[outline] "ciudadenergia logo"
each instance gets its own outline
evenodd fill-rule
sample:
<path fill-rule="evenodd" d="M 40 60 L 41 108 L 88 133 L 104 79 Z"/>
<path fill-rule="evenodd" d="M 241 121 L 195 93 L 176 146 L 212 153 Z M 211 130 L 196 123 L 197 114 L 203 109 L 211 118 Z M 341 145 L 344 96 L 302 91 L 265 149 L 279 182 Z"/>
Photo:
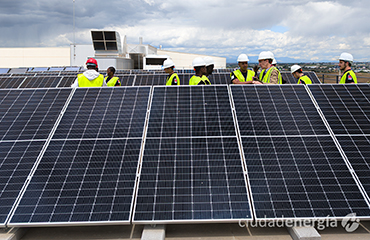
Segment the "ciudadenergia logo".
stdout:
<path fill-rule="evenodd" d="M 354 232 L 359 226 L 360 219 L 356 218 L 356 213 L 351 213 L 344 217 L 341 223 L 342 227 L 348 232 Z"/>

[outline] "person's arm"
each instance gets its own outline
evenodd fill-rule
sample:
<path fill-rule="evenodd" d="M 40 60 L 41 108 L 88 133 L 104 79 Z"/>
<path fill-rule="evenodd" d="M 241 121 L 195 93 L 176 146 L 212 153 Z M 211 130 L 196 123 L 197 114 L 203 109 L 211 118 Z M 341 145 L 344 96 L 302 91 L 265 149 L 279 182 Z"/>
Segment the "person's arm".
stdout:
<path fill-rule="evenodd" d="M 270 78 L 270 84 L 279 84 L 279 72 L 275 69 L 273 70 L 272 71 Z"/>
<path fill-rule="evenodd" d="M 74 82 L 71 86 L 72 88 L 76 88 L 79 87 L 78 82 L 78 78 L 76 78 Z"/>

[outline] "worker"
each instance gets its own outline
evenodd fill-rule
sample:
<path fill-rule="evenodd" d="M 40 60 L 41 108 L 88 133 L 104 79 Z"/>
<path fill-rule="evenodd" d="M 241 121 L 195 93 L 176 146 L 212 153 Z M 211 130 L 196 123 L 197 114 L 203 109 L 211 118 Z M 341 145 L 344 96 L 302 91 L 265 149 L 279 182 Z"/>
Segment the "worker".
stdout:
<path fill-rule="evenodd" d="M 298 83 L 296 84 L 312 84 L 312 83 L 311 79 L 307 76 L 303 74 L 302 68 L 298 65 L 295 65 L 291 66 L 291 73 L 297 80 L 298 78 Z"/>
<path fill-rule="evenodd" d="M 180 85 L 180 79 L 177 73 L 174 72 L 175 65 L 173 61 L 170 59 L 166 59 L 163 63 L 163 68 L 166 74 L 167 72 L 168 76 L 166 79 L 166 85 Z"/>
<path fill-rule="evenodd" d="M 239 69 L 236 70 L 231 73 L 230 72 L 231 83 L 236 84 L 253 84 L 253 77 L 255 76 L 255 72 L 250 70 L 248 70 L 248 63 L 249 59 L 247 55 L 245 54 L 240 54 L 238 57 L 237 61 L 239 66 Z"/>
<path fill-rule="evenodd" d="M 342 53 L 339 58 L 339 67 L 343 74 L 339 83 L 342 84 L 349 83 L 353 83 L 351 84 L 357 83 L 357 78 L 355 74 L 351 68 L 353 61 L 353 57 L 351 54 L 347 53 Z"/>
<path fill-rule="evenodd" d="M 204 60 L 206 63 L 206 69 L 207 71 L 206 76 L 208 77 L 213 73 L 214 67 L 214 62 L 213 58 L 209 57 L 205 57 Z"/>
<path fill-rule="evenodd" d="M 89 58 L 86 63 L 87 70 L 83 73 L 78 75 L 75 81 L 71 86 L 72 87 L 102 87 L 107 86 L 104 80 L 104 76 L 98 72 L 98 65 L 97 60 L 93 58 Z"/>
<path fill-rule="evenodd" d="M 189 81 L 189 85 L 211 85 L 210 81 L 209 80 L 205 75 L 207 73 L 206 64 L 206 63 L 203 58 L 199 57 L 198 57 L 193 60 L 192 65 L 193 66 L 195 71 L 195 75 L 191 77 Z"/>
<path fill-rule="evenodd" d="M 272 62 L 272 66 L 277 67 L 277 60 L 274 58 Z"/>
<path fill-rule="evenodd" d="M 121 82 L 120 82 L 119 78 L 114 76 L 116 69 L 112 66 L 107 69 L 107 77 L 105 77 L 105 81 L 107 85 L 108 86 L 112 86 L 110 87 L 117 86 L 121 86 Z"/>
<path fill-rule="evenodd" d="M 274 58 L 274 54 L 272 52 L 268 51 L 264 51 L 259 54 L 258 62 L 259 60 L 259 65 L 262 69 L 262 70 L 259 76 L 259 80 L 264 83 L 267 84 L 282 84 L 282 79 L 280 71 L 275 67 L 272 64 Z"/>

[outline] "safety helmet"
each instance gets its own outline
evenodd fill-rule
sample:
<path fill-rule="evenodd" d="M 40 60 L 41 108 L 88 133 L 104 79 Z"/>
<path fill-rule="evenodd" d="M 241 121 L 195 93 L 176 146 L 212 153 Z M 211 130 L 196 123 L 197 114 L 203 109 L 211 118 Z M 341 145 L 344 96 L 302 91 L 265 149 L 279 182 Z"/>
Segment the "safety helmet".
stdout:
<path fill-rule="evenodd" d="M 292 74 L 298 70 L 302 68 L 298 65 L 294 65 L 292 66 L 291 67 L 291 72 Z"/>
<path fill-rule="evenodd" d="M 258 60 L 273 59 L 274 59 L 274 54 L 272 52 L 268 51 L 264 51 L 260 53 L 259 56 Z"/>
<path fill-rule="evenodd" d="M 214 66 L 214 62 L 213 58 L 209 57 L 205 57 L 204 60 L 206 64 L 207 67 L 213 64 Z"/>
<path fill-rule="evenodd" d="M 345 53 L 345 52 L 341 54 L 339 58 L 339 60 L 347 61 L 349 62 L 353 62 L 353 56 L 349 53 Z"/>
<path fill-rule="evenodd" d="M 275 58 L 274 58 L 272 62 L 273 65 L 277 64 L 277 62 Z"/>
<path fill-rule="evenodd" d="M 248 56 L 245 54 L 240 54 L 238 57 L 237 61 L 240 62 L 248 62 L 249 60 Z"/>
<path fill-rule="evenodd" d="M 174 62 L 170 59 L 166 59 L 163 63 L 163 69 L 169 68 L 175 66 Z"/>
<path fill-rule="evenodd" d="M 198 57 L 194 59 L 192 63 L 192 66 L 195 67 L 206 66 L 206 63 L 203 58 L 199 57 Z"/>
<path fill-rule="evenodd" d="M 98 64 L 96 59 L 92 58 L 89 58 L 86 62 L 86 66 L 93 66 L 97 68 L 98 68 Z"/>

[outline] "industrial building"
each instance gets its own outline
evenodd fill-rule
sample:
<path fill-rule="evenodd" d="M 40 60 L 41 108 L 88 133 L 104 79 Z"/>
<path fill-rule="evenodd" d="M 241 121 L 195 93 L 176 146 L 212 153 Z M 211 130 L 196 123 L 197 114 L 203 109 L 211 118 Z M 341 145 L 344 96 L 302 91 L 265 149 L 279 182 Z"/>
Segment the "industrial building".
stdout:
<path fill-rule="evenodd" d="M 144 43 L 141 37 L 138 44 L 128 44 L 125 36 L 122 41 L 118 32 L 112 31 L 91 31 L 92 43 L 88 45 L 72 44 L 68 47 L 52 48 L 0 48 L 0 68 L 24 68 L 62 66 L 83 66 L 88 58 L 95 57 L 98 61 L 100 69 L 105 69 L 112 65 L 117 69 L 125 69 L 160 70 L 164 60 L 170 58 L 176 63 L 176 69 L 192 69 L 191 63 L 194 58 L 199 57 L 204 57 L 208 56 L 194 53 L 183 53 L 163 50 Z M 226 57 L 209 56 L 215 59 L 215 69 L 222 69 L 226 68 Z"/>

